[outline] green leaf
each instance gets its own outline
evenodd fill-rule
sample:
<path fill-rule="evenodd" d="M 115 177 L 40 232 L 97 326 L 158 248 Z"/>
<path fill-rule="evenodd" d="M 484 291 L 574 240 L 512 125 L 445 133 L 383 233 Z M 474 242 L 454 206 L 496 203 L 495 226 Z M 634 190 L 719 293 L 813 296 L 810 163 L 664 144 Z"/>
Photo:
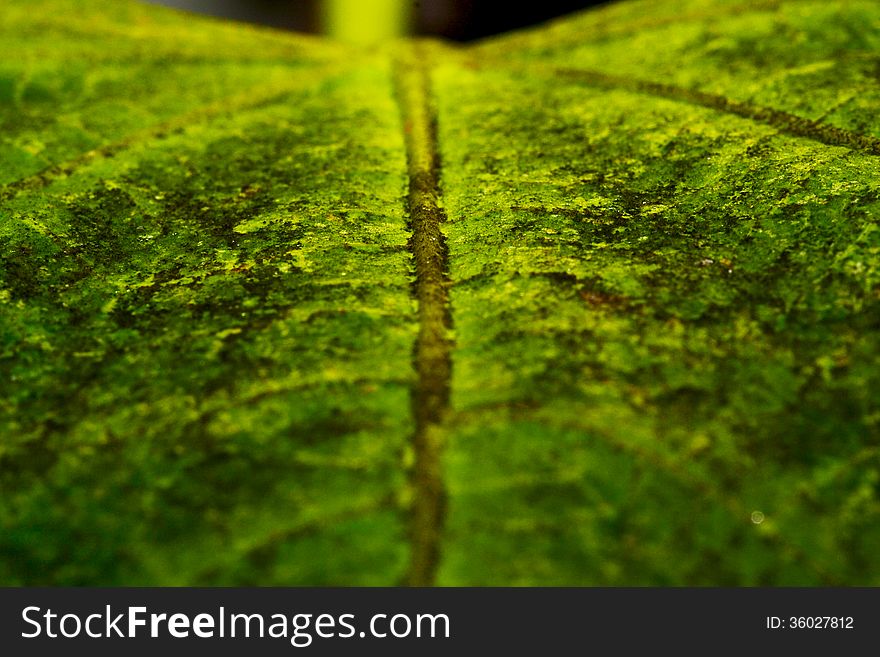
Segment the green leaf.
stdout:
<path fill-rule="evenodd" d="M 811 0 L 768 2 L 624 2 L 465 48 L 414 41 L 367 49 L 199 18 L 127 1 L 10 1 L 0 9 L 0 39 L 14 56 L 0 65 L 0 582 L 7 584 L 851 585 L 880 584 L 880 117 L 877 81 L 880 11 L 874 2 Z"/>

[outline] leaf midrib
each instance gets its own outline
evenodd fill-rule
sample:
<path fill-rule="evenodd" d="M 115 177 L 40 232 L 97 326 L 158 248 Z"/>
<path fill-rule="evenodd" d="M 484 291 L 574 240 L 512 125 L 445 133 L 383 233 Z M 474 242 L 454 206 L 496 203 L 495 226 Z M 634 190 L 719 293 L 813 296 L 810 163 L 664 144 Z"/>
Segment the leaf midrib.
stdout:
<path fill-rule="evenodd" d="M 449 408 L 452 343 L 448 335 L 451 325 L 448 293 L 449 283 L 445 238 L 439 226 L 446 220 L 440 204 L 440 163 L 432 105 L 426 49 L 417 41 L 395 60 L 394 78 L 397 101 L 400 108 L 407 154 L 409 189 L 407 205 L 411 233 L 410 246 L 416 274 L 413 290 L 418 306 L 419 329 L 413 353 L 413 367 L 417 377 L 412 392 L 412 412 L 416 427 L 410 441 L 414 456 L 411 480 L 413 498 L 410 513 L 410 559 L 404 583 L 411 586 L 428 586 L 434 583 L 440 559 L 440 548 L 446 502 L 446 493 L 440 464 L 441 454 L 440 427 Z"/>

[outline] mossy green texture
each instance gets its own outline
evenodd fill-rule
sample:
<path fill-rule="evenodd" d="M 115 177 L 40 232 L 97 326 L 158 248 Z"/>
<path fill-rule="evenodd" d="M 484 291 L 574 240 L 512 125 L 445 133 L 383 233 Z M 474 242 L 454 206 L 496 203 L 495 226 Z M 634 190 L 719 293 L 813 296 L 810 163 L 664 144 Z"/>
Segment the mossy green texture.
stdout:
<path fill-rule="evenodd" d="M 450 501 L 440 583 L 575 585 L 799 585 L 880 583 L 880 460 L 880 157 L 785 134 L 785 129 L 693 102 L 692 93 L 670 98 L 669 86 L 704 91 L 878 137 L 877 102 L 861 92 L 876 82 L 876 29 L 880 16 L 874 3 L 785 2 L 754 6 L 710 2 L 662 16 L 674 3 L 625 3 L 529 34 L 497 40 L 466 53 L 460 66 L 448 60 L 434 71 L 439 126 L 456 340 L 446 475 Z M 662 97 L 625 79 L 629 77 L 664 86 Z"/>
<path fill-rule="evenodd" d="M 467 48 L 423 47 L 437 134 L 418 142 L 437 151 L 452 334 L 449 408 L 431 435 L 439 445 L 445 510 L 435 582 L 444 585 L 880 585 L 880 173 L 877 74 L 880 7 L 871 1 L 625 2 Z M 405 132 L 392 81 L 398 46 L 371 51 L 193 17 L 125 0 L 12 2 L 0 7 L 0 39 L 13 56 L 0 67 L 0 584 L 134 585 L 395 584 L 411 559 L 416 370 L 412 361 L 418 333 Z"/>
<path fill-rule="evenodd" d="M 405 568 L 403 461 L 412 424 L 409 414 L 410 353 L 415 331 L 404 203 L 407 181 L 401 132 L 386 61 L 368 61 L 328 72 L 323 55 L 295 57 L 294 42 L 281 49 L 272 68 L 210 58 L 187 73 L 188 84 L 217 82 L 213 100 L 242 95 L 241 103 L 210 116 L 198 113 L 168 134 L 133 141 L 111 157 L 97 157 L 35 189 L 11 190 L 0 212 L 3 398 L 0 405 L 0 579 L 3 583 L 111 584 L 393 584 Z M 94 145 L 118 139 L 127 128 L 199 108 L 208 98 L 179 91 L 175 68 L 160 75 L 161 62 L 141 52 L 133 69 L 114 60 L 88 75 L 128 79 L 123 88 L 137 90 L 111 103 L 109 89 L 95 102 L 75 96 L 40 107 L 23 99 L 33 83 L 23 71 L 12 102 L 3 106 L 9 123 L 28 135 L 33 117 L 55 122 L 43 128 L 50 163 L 73 155 L 72 133 L 58 124 L 73 114 L 89 118 Z M 227 28 L 174 23 L 183 45 L 202 34 L 222 40 Z M 238 41 L 260 49 L 260 34 L 232 32 Z M 138 103 L 140 93 L 157 93 L 154 115 Z M 85 37 L 99 51 L 108 45 L 90 31 Z M 251 103 L 243 79 L 259 89 Z M 266 84 L 277 85 L 264 101 Z M 20 162 L 13 151 L 4 162 Z"/>

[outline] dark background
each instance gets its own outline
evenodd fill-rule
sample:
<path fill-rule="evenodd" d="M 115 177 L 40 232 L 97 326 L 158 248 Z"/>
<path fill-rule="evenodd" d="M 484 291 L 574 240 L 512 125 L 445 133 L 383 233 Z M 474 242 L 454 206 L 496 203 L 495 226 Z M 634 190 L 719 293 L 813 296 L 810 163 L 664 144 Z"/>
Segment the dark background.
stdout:
<path fill-rule="evenodd" d="M 552 18 L 607 2 L 607 0 L 542 0 L 527 3 L 507 2 L 491 2 L 487 0 L 410 0 L 415 7 L 413 14 L 415 18 L 414 33 L 438 36 L 461 41 L 468 41 L 543 22 Z M 316 32 L 320 30 L 319 0 L 147 0 L 153 2 L 197 12 L 303 32 Z"/>

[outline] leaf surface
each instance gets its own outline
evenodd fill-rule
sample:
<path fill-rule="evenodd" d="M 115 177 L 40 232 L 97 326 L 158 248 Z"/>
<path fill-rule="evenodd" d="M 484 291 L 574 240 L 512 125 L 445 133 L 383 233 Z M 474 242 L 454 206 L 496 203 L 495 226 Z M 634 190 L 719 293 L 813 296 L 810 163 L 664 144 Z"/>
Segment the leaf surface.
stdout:
<path fill-rule="evenodd" d="M 759 585 L 878 584 L 880 391 L 880 131 L 876 79 L 880 13 L 871 2 L 625 2 L 466 48 L 410 42 L 371 50 L 214 21 L 129 2 L 14 2 L 0 8 L 0 40 L 17 56 L 0 65 L 0 402 L 0 581 L 7 584 L 126 584 Z"/>

